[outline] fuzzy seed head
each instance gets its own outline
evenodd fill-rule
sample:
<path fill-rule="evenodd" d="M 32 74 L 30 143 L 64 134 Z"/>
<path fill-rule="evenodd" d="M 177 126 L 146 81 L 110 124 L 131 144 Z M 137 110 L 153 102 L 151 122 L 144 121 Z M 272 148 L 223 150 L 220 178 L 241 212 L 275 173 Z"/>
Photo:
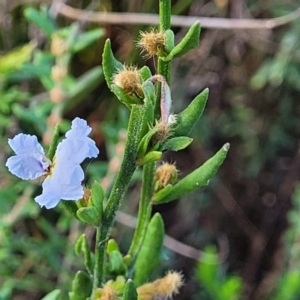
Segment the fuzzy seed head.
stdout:
<path fill-rule="evenodd" d="M 159 190 L 165 187 L 169 184 L 173 184 L 177 181 L 178 175 L 178 171 L 175 165 L 176 164 L 171 164 L 166 162 L 164 163 L 156 169 L 155 176 L 155 180 L 156 178 L 157 185 L 156 189 Z"/>
<path fill-rule="evenodd" d="M 137 44 L 137 47 L 141 49 L 141 53 L 144 54 L 144 59 L 148 59 L 152 57 L 157 56 L 159 52 L 165 52 L 165 36 L 164 32 L 160 32 L 155 29 L 152 28 L 149 32 L 140 32 L 140 39 Z"/>
<path fill-rule="evenodd" d="M 162 122 L 156 122 L 156 124 L 155 126 L 158 130 L 158 132 L 154 135 L 152 139 L 153 145 L 157 144 L 159 142 L 163 142 L 168 139 L 171 135 L 172 133 L 171 128 L 169 124 L 165 124 Z"/>
<path fill-rule="evenodd" d="M 171 299 L 174 295 L 178 294 L 180 288 L 183 284 L 183 277 L 181 273 L 175 272 L 169 272 L 166 276 L 151 283 L 148 283 L 141 286 L 137 288 L 138 296 L 140 300 L 146 300 L 167 299 Z"/>
<path fill-rule="evenodd" d="M 139 73 L 137 68 L 133 66 L 124 66 L 124 68 L 114 75 L 113 80 L 113 84 L 123 89 L 127 94 L 132 95 L 134 94 L 141 98 L 143 97 L 142 86 L 142 79 Z"/>
<path fill-rule="evenodd" d="M 117 298 L 117 292 L 110 286 L 104 286 L 101 292 L 101 294 L 100 298 L 97 299 L 99 300 L 117 300 L 118 296 Z"/>

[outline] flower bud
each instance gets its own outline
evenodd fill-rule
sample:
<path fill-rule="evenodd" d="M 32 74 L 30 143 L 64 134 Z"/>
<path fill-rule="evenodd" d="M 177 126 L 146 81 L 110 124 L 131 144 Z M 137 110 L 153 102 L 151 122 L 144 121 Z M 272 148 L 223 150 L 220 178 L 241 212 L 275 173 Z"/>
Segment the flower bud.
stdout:
<path fill-rule="evenodd" d="M 166 299 L 171 299 L 174 295 L 178 294 L 179 289 L 183 284 L 183 275 L 177 272 L 169 272 L 166 276 L 160 279 L 153 281 L 155 282 L 145 284 L 137 288 L 138 296 L 140 300 L 145 300 Z"/>
<path fill-rule="evenodd" d="M 165 34 L 164 32 L 160 32 L 154 29 L 150 30 L 152 31 L 146 32 L 140 32 L 141 37 L 137 44 L 138 48 L 140 48 L 142 53 L 144 53 L 144 58 L 147 59 L 158 55 L 162 52 L 166 52 L 165 48 Z"/>
<path fill-rule="evenodd" d="M 171 164 L 166 162 L 164 163 L 156 169 L 155 175 L 156 183 L 156 190 L 159 190 L 165 187 L 169 184 L 173 184 L 177 181 L 178 175 L 178 171 L 175 165 L 176 164 Z"/>
<path fill-rule="evenodd" d="M 124 92 L 130 95 L 135 95 L 141 98 L 143 98 L 142 84 L 142 79 L 139 72 L 137 68 L 133 66 L 124 66 L 124 68 L 114 75 L 113 80 L 113 85 L 114 83 L 117 87 L 118 86 L 124 90 Z"/>
<path fill-rule="evenodd" d="M 111 286 L 107 285 L 102 288 L 100 294 L 102 295 L 99 297 L 97 297 L 97 300 L 116 300 L 118 299 L 117 294 L 117 293 Z"/>
<path fill-rule="evenodd" d="M 156 134 L 152 137 L 152 141 L 153 145 L 157 144 L 158 143 L 166 141 L 171 135 L 172 133 L 170 124 L 166 123 L 166 124 L 160 121 L 159 122 L 157 121 L 155 126 L 158 130 Z"/>

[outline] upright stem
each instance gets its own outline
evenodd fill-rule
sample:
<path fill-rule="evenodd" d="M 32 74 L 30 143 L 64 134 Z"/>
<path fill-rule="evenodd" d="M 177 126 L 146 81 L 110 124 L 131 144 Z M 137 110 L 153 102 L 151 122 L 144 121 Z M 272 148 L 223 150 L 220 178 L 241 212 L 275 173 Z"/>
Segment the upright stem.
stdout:
<path fill-rule="evenodd" d="M 137 226 L 134 235 L 128 254 L 131 258 L 132 263 L 135 259 L 138 253 L 143 242 L 146 232 L 147 227 L 150 219 L 151 211 L 151 199 L 153 195 L 154 185 L 154 181 L 155 163 L 152 162 L 145 165 L 143 169 L 141 194 L 139 205 L 139 209 L 137 221 Z"/>
<path fill-rule="evenodd" d="M 137 223 L 137 225 L 131 245 L 128 253 L 131 257 L 132 262 L 134 261 L 144 240 L 148 224 L 150 220 L 152 205 L 151 200 L 153 195 L 155 179 L 154 180 L 156 162 L 150 162 L 144 166 L 143 170 L 142 185 Z M 160 0 L 159 8 L 160 22 L 159 27 L 162 32 L 170 28 L 171 16 L 171 0 Z M 158 59 L 158 74 L 162 75 L 169 83 L 170 79 L 170 70 L 171 64 L 160 59 Z M 156 116 L 160 117 L 161 87 L 160 89 L 161 82 L 159 85 L 156 102 Z"/>
<path fill-rule="evenodd" d="M 140 139 L 141 130 L 143 126 L 144 118 L 144 107 L 140 105 L 132 105 L 128 128 L 128 133 L 126 141 L 124 157 L 117 177 L 106 206 L 101 224 L 97 229 L 96 237 L 94 275 L 93 294 L 91 299 L 95 299 L 95 292 L 103 283 L 105 274 L 104 270 L 105 262 L 105 256 L 109 232 L 113 224 L 114 218 L 129 184 L 136 167 L 136 161 L 137 151 Z"/>
<path fill-rule="evenodd" d="M 160 31 L 163 32 L 169 29 L 170 29 L 171 23 L 171 0 L 159 0 L 159 18 L 160 22 L 159 27 Z M 168 62 L 164 61 L 160 58 L 158 58 L 158 71 L 157 73 L 164 76 L 166 80 L 170 87 L 170 77 L 171 63 L 169 60 Z M 160 106 L 160 92 L 161 88 L 159 83 L 158 88 L 158 95 L 155 107 L 155 117 L 159 116 Z"/>

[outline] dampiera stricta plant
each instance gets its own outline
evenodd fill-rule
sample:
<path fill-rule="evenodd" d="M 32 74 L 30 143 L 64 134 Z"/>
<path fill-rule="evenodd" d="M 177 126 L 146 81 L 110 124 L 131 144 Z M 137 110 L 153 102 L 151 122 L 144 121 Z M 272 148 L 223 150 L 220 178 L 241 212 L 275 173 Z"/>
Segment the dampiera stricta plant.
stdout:
<path fill-rule="evenodd" d="M 16 154 L 8 159 L 6 165 L 11 173 L 24 180 L 30 180 L 39 179 L 43 180 L 42 186 L 43 190 L 41 195 L 35 197 L 35 201 L 42 206 L 45 206 L 47 209 L 55 207 L 61 199 L 66 200 L 78 200 L 83 197 L 84 191 L 81 183 L 84 178 L 84 173 L 80 165 L 84 159 L 88 158 L 97 157 L 99 151 L 96 146 L 94 141 L 87 136 L 91 132 L 91 128 L 87 125 L 86 121 L 79 118 L 75 118 L 72 123 L 72 127 L 66 134 L 66 138 L 59 143 L 52 161 L 46 157 L 45 153 L 42 147 L 39 143 L 36 136 L 29 135 L 20 133 L 8 141 L 9 145 Z"/>
<path fill-rule="evenodd" d="M 61 200 L 75 200 L 63 202 L 74 217 L 85 224 L 95 226 L 94 252 L 91 248 L 90 242 L 84 232 L 75 243 L 75 254 L 84 256 L 85 270 L 79 270 L 75 275 L 69 294 L 69 300 L 148 300 L 171 299 L 178 293 L 184 281 L 183 274 L 179 271 L 170 271 L 160 279 L 153 280 L 152 275 L 155 268 L 159 265 L 164 238 L 164 223 L 160 214 L 152 214 L 152 206 L 176 200 L 208 184 L 210 179 L 214 176 L 226 157 L 230 144 L 225 144 L 216 154 L 192 172 L 179 180 L 178 171 L 175 164 L 167 163 L 156 165 L 166 151 L 179 151 L 189 146 L 193 139 L 188 136 L 203 112 L 208 96 L 208 89 L 203 90 L 183 111 L 175 115 L 172 112 L 172 101 L 170 84 L 171 64 L 173 59 L 181 56 L 199 45 L 200 23 L 193 24 L 183 39 L 175 46 L 174 33 L 171 29 L 171 0 L 160 1 L 160 22 L 158 30 L 142 33 L 138 46 L 146 56 L 157 60 L 157 69 L 154 74 L 146 65 L 140 69 L 134 66 L 127 66 L 118 61 L 114 56 L 109 38 L 105 43 L 103 54 L 103 74 L 108 86 L 122 104 L 126 106 L 129 112 L 128 128 L 123 158 L 110 190 L 106 191 L 96 180 L 91 188 L 84 189 L 82 185 L 84 173 L 80 165 L 85 159 L 97 157 L 99 152 L 93 140 L 88 137 L 91 129 L 84 120 L 77 118 L 72 121 L 72 125 L 62 141 L 58 143 L 58 131 L 54 134 L 47 156 L 35 136 L 20 133 L 8 142 L 15 155 L 9 158 L 6 165 L 11 173 L 24 180 L 40 180 L 42 184 L 42 194 L 36 197 L 34 201 L 48 209 L 55 207 Z M 124 198 L 137 167 L 142 168 L 142 182 L 139 203 L 139 209 L 135 232 L 130 243 L 127 253 L 122 253 L 116 241 L 110 236 L 116 214 Z M 59 290 L 55 290 L 50 299 L 58 299 Z"/>

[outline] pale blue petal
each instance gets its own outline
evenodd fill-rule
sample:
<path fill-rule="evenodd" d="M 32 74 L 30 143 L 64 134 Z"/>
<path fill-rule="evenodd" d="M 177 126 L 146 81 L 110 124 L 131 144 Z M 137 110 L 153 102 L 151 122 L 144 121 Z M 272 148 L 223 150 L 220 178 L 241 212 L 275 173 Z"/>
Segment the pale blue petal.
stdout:
<path fill-rule="evenodd" d="M 8 139 L 8 143 L 14 152 L 18 155 L 18 154 L 22 154 L 39 155 L 43 157 L 44 155 L 44 151 L 41 145 L 39 144 L 36 136 L 29 135 L 20 133 L 20 134 L 16 135 L 13 139 Z"/>
<path fill-rule="evenodd" d="M 24 180 L 32 180 L 36 179 L 46 173 L 44 166 L 41 164 L 42 163 L 29 155 L 17 155 L 11 157 L 7 159 L 6 165 L 11 173 L 20 178 Z"/>
<path fill-rule="evenodd" d="M 45 180 L 42 185 L 43 189 L 42 195 L 36 197 L 35 200 L 40 206 L 45 206 L 47 209 L 55 207 L 61 199 L 64 200 L 78 200 L 82 198 L 84 193 L 81 183 L 74 185 L 61 184 L 58 178 L 53 176 L 48 176 Z"/>
<path fill-rule="evenodd" d="M 52 169 L 52 177 L 53 177 L 57 180 L 63 184 L 72 184 L 70 185 L 77 184 L 81 184 L 84 178 L 84 173 L 80 165 L 68 162 L 69 161 L 57 161 L 55 168 Z"/>
<path fill-rule="evenodd" d="M 91 127 L 86 124 L 88 123 L 84 120 L 79 118 L 75 118 L 72 123 L 72 127 L 66 134 L 66 139 L 61 143 L 64 143 L 63 147 L 68 148 L 72 151 L 72 155 L 74 162 L 81 164 L 80 163 L 86 158 L 98 157 L 99 151 L 95 144 L 95 143 L 92 139 L 87 136 L 91 131 Z"/>
<path fill-rule="evenodd" d="M 24 180 L 35 179 L 46 173 L 49 167 L 50 163 L 46 158 L 42 146 L 38 142 L 35 136 L 23 134 L 22 133 L 17 135 L 12 139 L 8 139 L 8 143 L 12 149 L 17 155 L 11 157 L 7 160 L 6 165 L 11 173 L 15 175 Z"/>
<path fill-rule="evenodd" d="M 88 135 L 91 131 L 92 130 L 90 126 L 88 126 L 86 121 L 77 117 L 72 121 L 71 129 L 66 133 L 66 137 L 69 138 L 80 138 L 88 136 Z"/>

